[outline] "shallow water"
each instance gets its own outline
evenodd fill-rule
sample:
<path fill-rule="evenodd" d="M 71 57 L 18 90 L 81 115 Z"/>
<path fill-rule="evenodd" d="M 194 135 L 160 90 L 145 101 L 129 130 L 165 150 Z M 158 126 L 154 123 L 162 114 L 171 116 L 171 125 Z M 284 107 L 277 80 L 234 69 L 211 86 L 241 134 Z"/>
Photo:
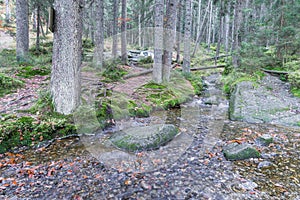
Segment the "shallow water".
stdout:
<path fill-rule="evenodd" d="M 300 199 L 300 130 L 295 128 L 280 127 L 268 124 L 252 124 L 230 121 L 227 114 L 228 102 L 218 87 L 218 76 L 214 75 L 206 79 L 207 85 L 206 91 L 202 97 L 195 97 L 193 101 L 183 105 L 179 108 L 152 113 L 151 117 L 130 119 L 118 121 L 116 126 L 92 135 L 88 135 L 61 140 L 57 140 L 48 147 L 35 150 L 28 150 L 21 152 L 22 156 L 15 159 L 16 164 L 24 161 L 31 162 L 35 165 L 39 165 L 66 159 L 87 158 L 94 157 L 110 169 L 121 169 L 126 172 L 151 173 L 161 169 L 168 169 L 173 165 L 177 174 L 181 168 L 176 166 L 176 162 L 180 166 L 187 166 L 191 168 L 187 173 L 191 173 L 191 180 L 200 184 L 205 184 L 204 178 L 211 176 L 203 173 L 203 180 L 193 180 L 193 172 L 194 166 L 210 166 L 206 173 L 216 175 L 214 182 L 221 187 L 225 182 L 221 176 L 217 176 L 220 166 L 228 166 L 228 171 L 223 172 L 226 180 L 227 173 L 241 181 L 231 184 L 229 188 L 224 186 L 225 199 L 236 199 L 242 194 L 242 199 L 252 199 L 254 194 L 261 198 L 288 199 Z M 181 133 L 169 143 L 156 150 L 132 153 L 124 152 L 109 145 L 106 141 L 114 131 L 129 127 L 142 126 L 160 123 L 172 123 L 180 129 Z M 230 162 L 226 161 L 222 154 L 222 147 L 231 140 L 245 142 L 256 145 L 255 139 L 265 133 L 272 135 L 275 141 L 267 147 L 257 146 L 261 154 L 261 158 Z M 8 176 L 10 172 L 9 168 L 0 168 L 1 173 Z M 207 188 L 207 194 L 214 193 L 214 184 Z M 210 102 L 210 96 L 216 96 L 217 102 Z M 177 183 L 185 185 L 184 181 Z M 187 161 L 180 161 L 186 157 Z M 217 161 L 212 160 L 217 156 Z"/>

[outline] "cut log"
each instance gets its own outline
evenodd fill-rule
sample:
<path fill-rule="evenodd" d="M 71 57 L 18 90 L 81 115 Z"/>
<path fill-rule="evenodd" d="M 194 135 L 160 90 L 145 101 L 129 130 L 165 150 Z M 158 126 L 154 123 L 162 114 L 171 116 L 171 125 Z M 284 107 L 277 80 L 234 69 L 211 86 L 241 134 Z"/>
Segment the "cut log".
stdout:
<path fill-rule="evenodd" d="M 287 75 L 290 73 L 286 71 L 271 70 L 270 70 L 262 68 L 262 71 L 269 73 L 278 74 L 282 74 Z"/>
<path fill-rule="evenodd" d="M 148 69 L 150 70 L 146 70 L 138 73 L 125 75 L 123 78 L 125 80 L 131 78 L 140 76 L 145 75 L 151 73 L 152 73 L 153 69 Z"/>

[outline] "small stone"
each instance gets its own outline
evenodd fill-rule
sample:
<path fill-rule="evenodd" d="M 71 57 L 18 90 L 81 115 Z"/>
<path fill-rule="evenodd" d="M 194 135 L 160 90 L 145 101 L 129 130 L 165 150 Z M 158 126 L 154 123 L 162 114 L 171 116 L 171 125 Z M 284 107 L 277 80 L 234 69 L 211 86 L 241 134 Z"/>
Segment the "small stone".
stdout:
<path fill-rule="evenodd" d="M 258 144 L 265 146 L 267 146 L 273 142 L 273 137 L 271 135 L 267 134 L 263 134 L 263 135 L 257 138 L 256 141 Z"/>
<path fill-rule="evenodd" d="M 144 181 L 141 182 L 141 187 L 144 189 L 148 190 L 151 189 L 151 185 L 148 184 Z"/>
<path fill-rule="evenodd" d="M 243 190 L 247 190 L 250 191 L 258 187 L 258 186 L 255 182 L 249 181 L 247 181 L 247 182 L 239 184 L 239 187 L 243 189 Z"/>
<path fill-rule="evenodd" d="M 275 165 L 274 164 L 268 161 L 262 161 L 264 162 L 260 162 L 257 167 L 259 169 L 266 169 L 271 167 Z"/>
<path fill-rule="evenodd" d="M 227 160 L 242 160 L 252 158 L 258 158 L 260 157 L 260 153 L 253 147 L 250 145 L 245 143 L 243 144 L 232 143 L 227 145 L 223 148 L 224 157 L 225 156 Z"/>

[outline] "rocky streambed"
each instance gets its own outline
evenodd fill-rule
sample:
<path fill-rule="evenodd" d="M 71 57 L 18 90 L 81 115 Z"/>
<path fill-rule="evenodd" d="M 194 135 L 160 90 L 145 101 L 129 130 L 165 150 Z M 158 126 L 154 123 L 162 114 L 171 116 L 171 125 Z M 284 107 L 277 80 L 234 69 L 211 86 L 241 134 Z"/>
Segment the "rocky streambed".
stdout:
<path fill-rule="evenodd" d="M 183 105 L 179 108 L 168 112 L 156 112 L 149 118 L 140 118 L 117 122 L 115 129 L 131 126 L 139 127 L 151 124 L 173 124 L 182 132 L 171 141 L 157 149 L 149 151 L 128 152 L 109 146 L 105 142 L 115 130 L 108 130 L 94 135 L 58 140 L 48 147 L 34 150 L 30 150 L 15 154 L 8 153 L 0 157 L 1 162 L 0 169 L 1 174 L 0 183 L 0 198 L 7 199 L 300 199 L 300 170 L 300 132 L 297 127 L 293 128 L 261 123 L 257 124 L 242 122 L 236 122 L 228 120 L 228 102 L 222 93 L 218 74 L 213 74 L 205 79 L 206 89 L 203 96 L 194 98 L 193 102 Z M 234 161 L 229 161 L 224 157 L 223 147 L 231 143 L 254 145 L 261 157 Z M 257 145 L 257 139 L 264 134 L 272 135 L 273 141 L 267 145 Z"/>

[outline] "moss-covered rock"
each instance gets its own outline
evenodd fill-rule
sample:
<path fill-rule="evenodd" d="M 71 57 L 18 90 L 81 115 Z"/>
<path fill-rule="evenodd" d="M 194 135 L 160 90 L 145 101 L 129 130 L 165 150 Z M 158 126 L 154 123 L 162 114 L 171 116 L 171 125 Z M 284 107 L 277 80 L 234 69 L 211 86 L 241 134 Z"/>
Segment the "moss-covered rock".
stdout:
<path fill-rule="evenodd" d="M 256 140 L 258 144 L 265 146 L 267 146 L 273 142 L 273 137 L 271 135 L 267 134 L 263 134 L 263 135 L 257 138 Z"/>
<path fill-rule="evenodd" d="M 132 152 L 139 151 L 156 149 L 170 141 L 178 134 L 178 130 L 174 125 L 168 124 L 157 124 L 157 125 L 141 127 L 135 127 L 122 131 L 117 132 L 109 139 L 115 147 L 127 151 Z"/>
<path fill-rule="evenodd" d="M 223 148 L 223 152 L 226 159 L 229 160 L 242 160 L 252 158 L 259 158 L 260 156 L 260 154 L 255 148 L 248 144 L 244 144 L 230 143 Z"/>

